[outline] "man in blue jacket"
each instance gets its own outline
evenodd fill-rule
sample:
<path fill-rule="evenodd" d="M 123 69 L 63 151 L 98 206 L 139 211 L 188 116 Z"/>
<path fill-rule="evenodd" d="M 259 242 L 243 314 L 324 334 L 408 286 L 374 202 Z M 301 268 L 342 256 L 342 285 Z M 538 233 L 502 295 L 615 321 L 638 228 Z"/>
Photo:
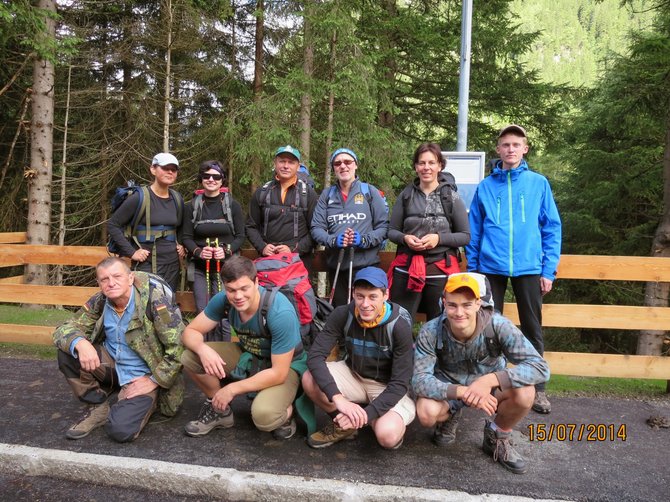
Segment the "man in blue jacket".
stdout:
<path fill-rule="evenodd" d="M 490 282 L 495 306 L 502 314 L 508 278 L 511 282 L 518 308 L 521 330 L 541 356 L 544 352 L 542 325 L 542 297 L 550 291 L 555 277 L 560 255 L 561 239 L 561 222 L 549 183 L 545 177 L 530 170 L 524 156 L 529 150 L 525 128 L 512 124 L 503 128 L 498 136 L 496 151 L 500 157 L 491 174 L 480 183 L 473 199 L 469 215 L 471 234 L 471 241 L 466 247 L 468 270 L 485 274 Z M 537 385 L 533 410 L 540 413 L 549 413 L 551 408 L 542 383 Z"/>

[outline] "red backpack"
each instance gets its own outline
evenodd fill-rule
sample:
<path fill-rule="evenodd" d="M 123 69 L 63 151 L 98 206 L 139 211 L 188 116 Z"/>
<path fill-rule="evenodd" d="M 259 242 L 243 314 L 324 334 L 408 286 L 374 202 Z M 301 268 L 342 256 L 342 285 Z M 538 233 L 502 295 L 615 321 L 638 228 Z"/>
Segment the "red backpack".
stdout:
<path fill-rule="evenodd" d="M 298 315 L 303 339 L 308 335 L 311 324 L 317 311 L 316 296 L 309 280 L 309 274 L 298 253 L 286 253 L 263 257 L 256 259 L 257 277 L 260 285 L 269 290 L 276 288 L 286 296 L 293 305 Z"/>

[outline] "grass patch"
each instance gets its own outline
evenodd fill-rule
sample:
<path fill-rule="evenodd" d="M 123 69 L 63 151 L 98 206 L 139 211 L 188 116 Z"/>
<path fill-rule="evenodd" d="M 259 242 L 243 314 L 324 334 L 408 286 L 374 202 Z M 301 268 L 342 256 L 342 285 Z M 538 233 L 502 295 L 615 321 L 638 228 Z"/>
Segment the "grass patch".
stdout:
<path fill-rule="evenodd" d="M 668 395 L 666 392 L 667 384 L 666 380 L 640 379 L 626 379 L 602 377 L 581 377 L 561 375 L 552 375 L 550 380 L 547 384 L 547 391 L 550 395 L 569 396 L 608 396 L 637 398 L 656 397 L 663 397 Z"/>
<path fill-rule="evenodd" d="M 27 359 L 56 360 L 57 352 L 58 349 L 54 346 L 50 345 L 20 344 L 16 343 L 0 343 L 0 357 L 5 357 L 19 359 Z"/>
<path fill-rule="evenodd" d="M 23 307 L 15 305 L 0 305 L 0 323 L 11 324 L 37 325 L 46 326 L 54 326 L 59 324 L 68 319 L 72 316 L 72 312 L 64 309 L 48 308 L 40 308 L 36 309 Z"/>

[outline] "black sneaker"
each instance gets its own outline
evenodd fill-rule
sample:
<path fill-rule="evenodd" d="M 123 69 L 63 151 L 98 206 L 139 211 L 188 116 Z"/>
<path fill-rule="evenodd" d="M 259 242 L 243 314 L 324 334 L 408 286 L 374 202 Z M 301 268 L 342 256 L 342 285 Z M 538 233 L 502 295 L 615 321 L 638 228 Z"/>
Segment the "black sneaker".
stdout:
<path fill-rule="evenodd" d="M 222 413 L 216 412 L 210 400 L 207 400 L 202 406 L 197 419 L 186 424 L 184 430 L 187 435 L 194 437 L 204 436 L 216 428 L 228 428 L 234 426 L 234 418 L 232 410 L 229 405 Z"/>
<path fill-rule="evenodd" d="M 446 421 L 436 424 L 435 430 L 432 439 L 433 443 L 439 446 L 446 446 L 454 442 L 456 438 L 456 433 L 462 409 L 459 409 L 446 420 Z"/>
<path fill-rule="evenodd" d="M 297 427 L 295 419 L 293 417 L 289 417 L 281 426 L 274 430 L 272 432 L 273 437 L 278 440 L 287 440 L 293 437 L 297 431 Z"/>
<path fill-rule="evenodd" d="M 503 432 L 499 430 L 494 431 L 491 426 L 491 422 L 486 420 L 484 431 L 484 438 L 482 447 L 485 452 L 493 457 L 494 461 L 496 461 L 512 472 L 518 474 L 524 474 L 527 470 L 527 466 L 525 460 L 514 448 L 511 442 L 511 432 Z"/>

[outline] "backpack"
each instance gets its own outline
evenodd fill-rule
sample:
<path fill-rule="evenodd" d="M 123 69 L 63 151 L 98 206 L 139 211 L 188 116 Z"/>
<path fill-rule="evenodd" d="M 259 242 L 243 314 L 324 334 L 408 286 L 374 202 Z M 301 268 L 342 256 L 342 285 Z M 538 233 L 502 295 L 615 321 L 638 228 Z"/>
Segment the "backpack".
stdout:
<path fill-rule="evenodd" d="M 174 292 L 165 280 L 161 277 L 155 274 L 146 272 L 149 282 L 149 292 L 146 310 L 146 316 L 152 323 L 154 319 L 152 308 L 152 298 L 155 290 L 158 290 L 159 295 L 166 298 L 170 306 L 174 305 L 176 298 Z M 162 312 L 168 313 L 164 309 Z M 169 313 L 167 321 L 169 323 Z"/>
<path fill-rule="evenodd" d="M 403 318 L 409 322 L 410 326 L 412 325 L 411 318 L 408 311 L 402 307 L 400 307 L 400 311 L 398 316 L 393 320 L 386 324 L 386 333 L 390 352 L 394 351 L 393 350 L 393 332 L 395 325 L 397 321 Z M 352 310 L 348 310 L 348 316 L 343 331 L 344 336 L 346 340 L 346 338 L 354 320 L 354 317 L 351 311 Z"/>
<path fill-rule="evenodd" d="M 295 192 L 295 203 L 290 207 L 290 211 L 294 213 L 293 230 L 293 235 L 294 239 L 298 239 L 299 235 L 299 214 L 307 212 L 308 204 L 308 184 L 298 176 Z M 271 192 L 270 188 L 275 180 L 270 180 L 261 187 L 261 207 L 264 208 L 264 225 L 263 234 L 268 236 L 269 213 L 272 206 L 271 199 Z M 309 230 L 309 221 L 306 221 L 307 226 Z M 263 191 L 266 194 L 263 196 Z M 305 214 L 305 219 L 307 219 Z"/>
<path fill-rule="evenodd" d="M 493 320 L 491 320 L 484 329 L 485 342 L 488 354 L 492 358 L 497 358 L 501 356 L 502 350 L 502 344 L 493 325 Z M 436 342 L 436 350 L 443 350 L 445 333 L 444 324 L 445 317 L 443 313 L 439 318 L 438 324 L 439 330 Z"/>
<path fill-rule="evenodd" d="M 192 217 L 193 228 L 195 229 L 198 225 L 205 223 L 227 223 L 232 226 L 233 224 L 232 212 L 230 200 L 230 195 L 227 188 L 221 188 L 221 195 L 220 199 L 224 215 L 226 219 L 204 220 L 201 219 L 203 205 L 204 205 L 204 194 L 199 190 L 195 192 L 195 196 L 192 201 L 193 212 Z"/>
<path fill-rule="evenodd" d="M 297 175 L 300 180 L 302 180 L 313 189 L 315 189 L 316 185 L 315 181 L 311 175 L 309 171 L 305 165 L 301 164 L 298 170 Z"/>
<path fill-rule="evenodd" d="M 317 312 L 316 296 L 309 280 L 309 274 L 298 253 L 289 253 L 257 258 L 255 262 L 259 284 L 268 290 L 277 289 L 287 297 L 296 310 L 301 327 L 301 336 L 305 342 L 309 342 L 309 336 L 311 329 L 311 324 Z"/>
<path fill-rule="evenodd" d="M 133 180 L 129 180 L 126 186 L 117 187 L 110 203 L 112 215 L 129 196 L 136 192 L 139 194 L 138 204 L 134 214 L 124 231 L 124 235 L 129 241 L 133 241 L 140 248 L 140 243 L 153 242 L 158 238 L 163 237 L 172 240 L 176 240 L 176 228 L 164 225 L 150 226 L 150 199 L 149 188 L 146 186 L 139 186 Z M 172 189 L 168 189 L 175 203 L 177 211 L 177 220 L 181 221 L 183 209 L 183 199 L 180 193 Z M 108 252 L 112 254 L 120 254 L 121 251 L 116 242 L 108 235 L 107 248 Z M 143 225 L 137 225 L 143 214 L 146 223 Z"/>
<path fill-rule="evenodd" d="M 445 216 L 449 222 L 450 228 L 453 228 L 453 207 L 454 195 L 458 190 L 455 178 L 450 172 L 443 171 L 442 174 L 445 175 L 441 181 L 446 181 L 447 183 L 441 187 L 440 192 L 441 197 L 440 198 Z M 408 199 L 409 200 L 413 195 L 414 190 L 412 185 L 405 187 L 399 196 L 402 197 L 403 203 L 403 211 L 406 213 Z"/>

